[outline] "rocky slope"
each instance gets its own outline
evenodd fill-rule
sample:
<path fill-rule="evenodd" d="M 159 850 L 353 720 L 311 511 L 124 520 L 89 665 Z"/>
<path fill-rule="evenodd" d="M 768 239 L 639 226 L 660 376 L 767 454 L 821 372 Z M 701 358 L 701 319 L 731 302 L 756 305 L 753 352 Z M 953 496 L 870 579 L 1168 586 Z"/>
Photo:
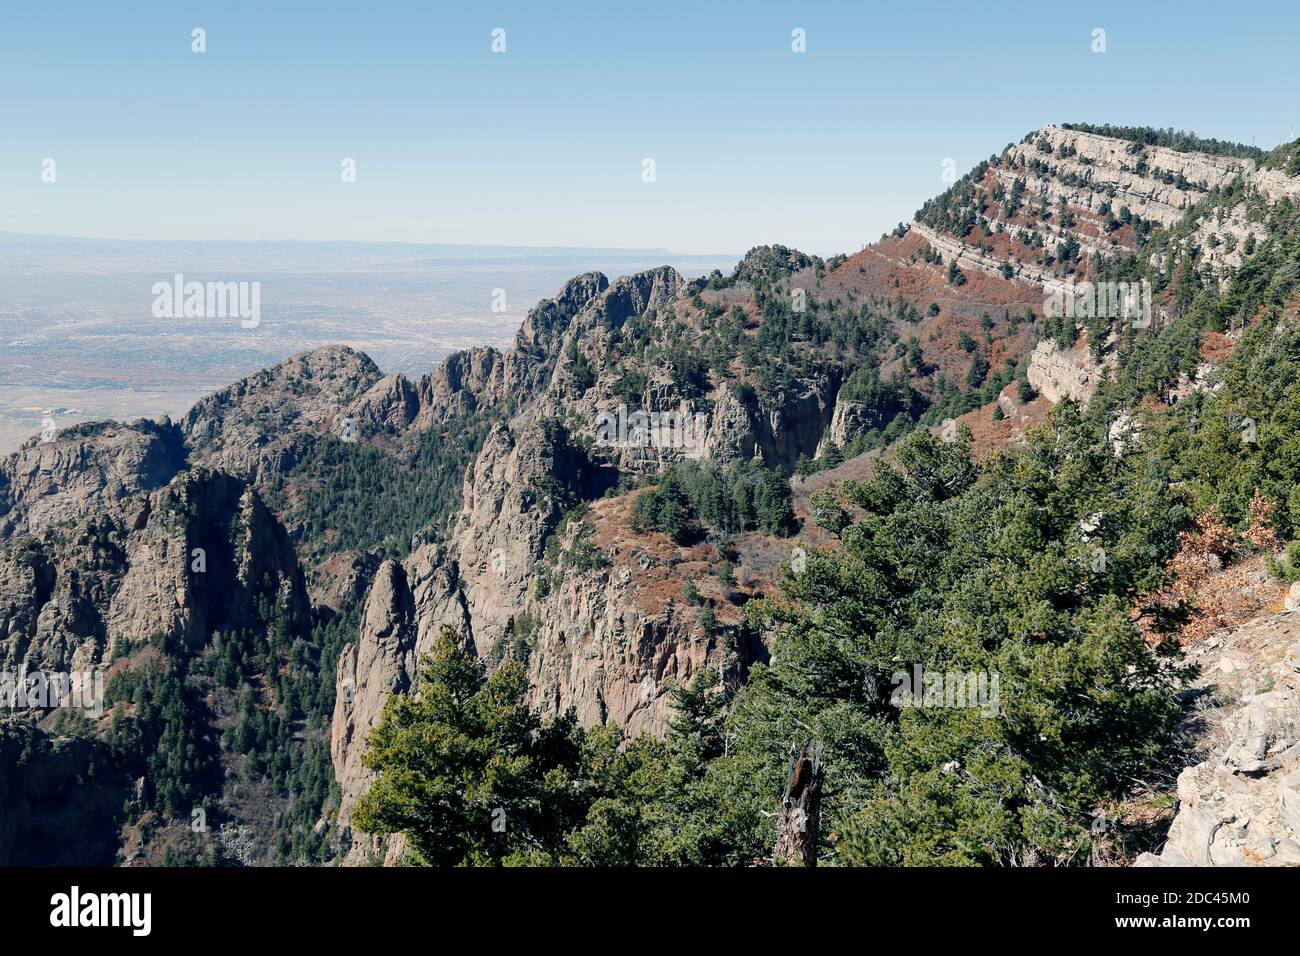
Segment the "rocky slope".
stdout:
<path fill-rule="evenodd" d="M 123 499 L 162 487 L 185 463 L 185 452 L 179 432 L 171 423 L 140 420 L 131 424 L 103 423 L 76 426 L 53 436 L 33 438 L 0 464 L 0 539 L 37 533 L 57 523 L 110 508 Z"/>
<path fill-rule="evenodd" d="M 136 681 L 157 682 L 158 648 L 171 647 L 183 666 L 214 653 L 225 635 L 264 627 L 269 613 L 291 630 L 306 632 L 310 615 L 304 577 L 287 534 L 248 484 L 228 474 L 199 469 L 181 471 L 161 488 L 103 506 L 97 514 L 72 518 L 0 547 L 0 672 L 7 674 L 68 674 L 91 690 L 95 710 L 46 710 L 22 704 L 0 728 L 0 792 L 0 861 L 8 863 L 106 865 L 125 857 L 124 826 L 132 819 L 153 774 L 164 772 L 152 759 L 155 740 L 180 728 L 156 723 L 159 712 L 122 690 Z M 208 747 L 213 727 L 196 724 L 193 746 Z M 195 764 L 183 772 L 188 780 L 205 771 Z M 196 719 L 210 708 L 192 701 Z M 208 803 L 215 815 L 219 797 Z M 167 718 L 181 720 L 169 707 Z"/>
<path fill-rule="evenodd" d="M 1039 284 L 1092 271 L 1091 259 L 1136 251 L 1139 238 L 1154 228 L 1178 225 L 1197 204 L 1235 180 L 1251 180 L 1257 167 L 1253 159 L 1168 148 L 1048 124 L 989 160 L 942 197 L 927 204 L 909 228 L 916 229 L 944 254 L 945 263 L 951 258 L 994 275 L 1008 271 L 1022 279 Z M 1058 249 L 1063 241 L 1075 244 L 1065 253 Z"/>
<path fill-rule="evenodd" d="M 178 638 L 191 648 L 201 645 L 214 630 L 248 625 L 258 598 L 270 599 L 293 617 L 302 619 L 309 613 L 303 575 L 287 536 L 250 487 L 230 475 L 201 470 L 178 474 L 162 489 L 63 525 L 59 529 L 0 550 L 0 580 L 4 581 L 0 612 L 0 669 L 84 670 L 109 663 L 114 653 L 158 635 Z"/>
<path fill-rule="evenodd" d="M 1203 703 L 1198 712 L 1204 724 L 1199 741 L 1204 760 L 1183 770 L 1176 781 L 1177 812 L 1159 854 L 1145 853 L 1137 860 L 1137 866 L 1300 866 L 1300 639 L 1300 625 L 1294 609 L 1262 616 L 1241 627 L 1217 634 L 1193 650 L 1193 658 L 1205 668 L 1200 684 L 1213 704 Z"/>
<path fill-rule="evenodd" d="M 1136 254 L 1161 267 L 1187 258 L 1225 285 L 1258 245 L 1266 241 L 1272 207 L 1300 195 L 1300 167 L 1290 168 L 1285 146 L 1263 163 L 1263 151 L 1244 149 L 1213 154 L 1197 148 L 1198 143 L 1177 148 L 1075 127 L 1048 124 L 983 163 L 946 193 L 925 205 L 914 220 L 870 254 L 875 256 L 906 251 L 906 241 L 920 242 L 920 258 L 939 274 L 945 267 L 983 276 L 982 283 L 1012 282 L 1029 287 L 1032 310 L 1042 317 L 1049 290 L 1063 283 L 1081 283 L 1098 278 L 1108 263 Z M 1101 366 L 1112 360 L 1116 339 L 1109 339 L 1100 363 L 1070 342 L 1041 341 L 1029 359 L 1029 380 L 1053 402 L 1065 396 L 1086 402 L 1095 389 Z M 1156 296 L 1151 321 L 1168 322 L 1173 304 Z M 1161 229 L 1168 231 L 1169 241 L 1148 247 L 1145 240 Z"/>

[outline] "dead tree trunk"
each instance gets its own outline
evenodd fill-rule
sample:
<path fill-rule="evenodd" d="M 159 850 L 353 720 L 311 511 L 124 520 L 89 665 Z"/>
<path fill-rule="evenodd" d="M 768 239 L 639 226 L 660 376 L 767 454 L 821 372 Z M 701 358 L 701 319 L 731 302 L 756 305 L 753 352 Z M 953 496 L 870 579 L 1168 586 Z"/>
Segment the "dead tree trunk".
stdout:
<path fill-rule="evenodd" d="M 777 823 L 777 838 L 773 854 L 773 863 L 777 865 L 812 867 L 816 865 L 818 848 L 821 789 L 824 773 L 820 760 L 822 745 L 807 740 L 793 760 L 787 785 L 781 799 Z"/>

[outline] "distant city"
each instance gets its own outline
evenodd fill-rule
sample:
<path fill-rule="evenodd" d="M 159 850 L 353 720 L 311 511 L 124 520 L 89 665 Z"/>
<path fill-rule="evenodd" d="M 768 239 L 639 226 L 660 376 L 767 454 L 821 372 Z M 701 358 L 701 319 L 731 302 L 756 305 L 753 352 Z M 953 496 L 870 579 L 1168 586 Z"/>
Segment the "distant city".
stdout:
<path fill-rule="evenodd" d="M 508 346 L 529 309 L 574 275 L 595 270 L 614 277 L 667 263 L 690 277 L 733 268 L 739 255 L 681 256 L 668 250 L 347 242 L 121 241 L 0 232 L 0 453 L 8 453 L 37 434 L 49 419 L 59 428 L 85 421 L 182 415 L 196 399 L 291 354 L 327 343 L 345 344 L 366 352 L 381 368 L 418 377 L 454 350 L 474 345 Z M 156 309 L 155 285 L 172 285 L 178 275 L 188 282 L 257 284 L 261 311 L 255 327 L 236 316 L 188 318 L 179 303 L 173 312 Z"/>

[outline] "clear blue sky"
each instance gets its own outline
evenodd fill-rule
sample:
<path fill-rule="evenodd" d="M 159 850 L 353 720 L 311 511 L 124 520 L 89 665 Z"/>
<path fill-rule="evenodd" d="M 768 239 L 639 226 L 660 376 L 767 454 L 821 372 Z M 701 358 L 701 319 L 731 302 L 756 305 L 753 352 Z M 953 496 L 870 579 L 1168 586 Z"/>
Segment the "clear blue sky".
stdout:
<path fill-rule="evenodd" d="M 1296 135 L 1300 6 L 1291 2 L 955 3 L 676 2 L 530 0 L 524 3 L 149 1 L 5 2 L 0 6 L 0 230 L 127 238 L 291 238 L 664 247 L 680 252 L 739 252 L 759 242 L 781 242 L 821 254 L 857 250 L 942 189 L 941 162 L 951 156 L 963 170 L 1046 121 L 1167 125 L 1270 147 Z M 190 52 L 192 28 L 207 30 L 207 53 Z M 490 53 L 491 30 L 506 29 L 507 53 Z M 806 29 L 807 53 L 791 52 L 791 30 Z M 39 181 L 44 158 L 56 159 L 57 183 Z M 341 162 L 357 161 L 357 183 L 340 182 Z M 641 182 L 642 159 L 655 159 L 657 182 Z M 1107 30 L 1105 54 L 1090 50 L 1095 27 Z"/>

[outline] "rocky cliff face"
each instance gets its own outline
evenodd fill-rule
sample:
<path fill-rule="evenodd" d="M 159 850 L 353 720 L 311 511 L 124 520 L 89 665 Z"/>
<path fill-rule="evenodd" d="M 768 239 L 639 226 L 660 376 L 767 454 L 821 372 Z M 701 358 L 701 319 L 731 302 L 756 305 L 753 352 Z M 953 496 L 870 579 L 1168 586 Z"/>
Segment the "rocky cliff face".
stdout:
<path fill-rule="evenodd" d="M 546 715 L 556 715 L 572 708 L 584 726 L 612 723 L 635 733 L 662 734 L 671 713 L 668 691 L 673 684 L 686 685 L 703 667 L 713 668 L 728 687 L 742 682 L 751 663 L 767 657 L 759 636 L 745 625 L 742 608 L 727 601 L 729 587 L 714 579 L 716 551 L 709 542 L 674 543 L 662 535 L 639 536 L 628 531 L 627 517 L 637 493 L 594 501 L 581 521 L 569 521 L 559 530 L 535 576 L 535 587 L 502 652 L 527 662 L 532 705 Z M 702 606 L 710 600 L 717 614 L 707 621 Z M 689 580 L 700 596 L 693 600 L 684 588 Z"/>
<path fill-rule="evenodd" d="M 1290 611 L 1276 615 L 1270 614 L 1232 632 L 1215 637 L 1194 652 L 1205 668 L 1204 682 L 1222 703 L 1221 709 L 1201 711 L 1207 725 L 1203 759 L 1180 773 L 1177 784 L 1178 811 L 1159 854 L 1142 854 L 1137 866 L 1261 866 L 1300 865 L 1300 640 L 1300 623 Z"/>
<path fill-rule="evenodd" d="M 1098 387 L 1107 369 L 1115 366 L 1114 354 L 1107 355 L 1100 361 L 1095 360 L 1086 342 L 1081 342 L 1068 349 L 1061 349 L 1049 341 L 1042 341 L 1036 346 L 1029 359 L 1027 377 L 1030 385 L 1044 397 L 1055 404 L 1065 398 L 1086 404 Z"/>
<path fill-rule="evenodd" d="M 800 382 L 790 393 L 782 395 L 783 401 L 773 407 L 763 409 L 758 431 L 758 449 L 763 461 L 785 468 L 793 468 L 801 456 L 813 456 L 835 413 L 837 396 L 841 382 L 840 369 L 834 369 L 824 376 Z"/>
<path fill-rule="evenodd" d="M 1031 190 L 1054 202 L 1064 199 L 1068 205 L 1095 212 L 1104 201 L 1117 208 L 1122 204 L 1145 219 L 1150 219 L 1165 227 L 1175 225 L 1201 196 L 1254 168 L 1251 160 L 1132 143 L 1128 141 L 1048 124 L 1007 151 L 1011 167 L 998 170 L 1000 179 L 1007 180 L 1013 176 L 1017 166 L 1028 168 L 1035 159 L 1046 160 L 1050 174 L 1029 173 Z"/>
<path fill-rule="evenodd" d="M 309 612 L 304 580 L 288 536 L 245 482 L 217 472 L 182 472 L 164 488 L 37 538 L 26 538 L 0 551 L 0 668 L 82 670 L 108 662 L 116 642 L 126 646 L 160 634 L 181 638 L 192 647 L 201 643 L 214 629 L 245 626 L 259 598 L 279 604 L 292 618 L 304 619 Z"/>
<path fill-rule="evenodd" d="M 516 338 L 516 350 L 545 356 L 557 353 L 571 322 L 575 316 L 608 290 L 609 281 L 602 273 L 585 273 L 568 281 L 556 297 L 541 302 L 531 310 Z"/>
<path fill-rule="evenodd" d="M 1243 174 L 1250 164 L 1244 160 L 1137 144 L 1048 124 L 993 158 L 950 198 L 929 205 L 908 228 L 920 234 L 946 263 L 1039 286 L 1088 270 L 1088 259 L 1134 251 L 1137 242 L 1131 223 L 1142 219 L 1159 226 L 1171 226 L 1211 190 Z M 1063 241 L 1078 246 L 1069 263 L 1061 261 L 1054 251 Z"/>
<path fill-rule="evenodd" d="M 979 180 L 960 190 L 957 200 L 974 199 L 958 217 L 929 203 L 925 214 L 908 226 L 948 263 L 1039 286 L 1071 276 L 1087 277 L 1092 259 L 1137 251 L 1137 228 L 1180 226 L 1189 215 L 1198 217 L 1180 245 L 1184 251 L 1194 251 L 1203 266 L 1224 281 L 1267 236 L 1265 210 L 1274 203 L 1300 196 L 1300 178 L 1277 168 L 1262 168 L 1252 159 L 1151 145 L 1048 124 L 991 159 Z M 1076 263 L 1063 263 L 1055 250 L 1063 241 L 1077 245 Z"/>
<path fill-rule="evenodd" d="M 507 385 L 507 362 L 497 349 L 482 347 L 456 353 L 450 356 L 432 373 L 421 380 L 418 391 L 418 425 L 425 428 L 452 418 L 467 415 L 484 408 L 504 404 L 512 395 Z"/>
<path fill-rule="evenodd" d="M 24 444 L 19 451 L 0 462 L 0 539 L 39 532 L 56 524 L 113 507 L 123 499 L 164 486 L 185 464 L 185 451 L 179 430 L 168 422 L 157 423 L 141 420 L 131 424 L 101 423 L 77 426 L 56 434 L 48 442 L 36 437 Z"/>
<path fill-rule="evenodd" d="M 79 515 L 0 544 L 0 672 L 12 675 L 40 672 L 62 673 L 92 690 L 94 703 L 105 707 L 116 677 L 153 685 L 170 666 L 182 672 L 217 649 L 219 632 L 263 631 L 272 616 L 290 633 L 309 634 L 310 610 L 302 571 L 289 537 L 247 481 L 205 468 L 179 471 L 162 488 L 104 502 L 95 514 Z M 152 783 L 202 776 L 218 716 L 206 704 L 169 698 L 166 710 L 144 710 L 129 690 L 115 698 L 119 708 L 48 711 L 24 702 L 0 720 L 0 863 L 106 865 L 127 857 L 124 823 L 138 814 L 146 778 Z M 224 796 L 215 780 L 204 800 L 212 813 Z M 146 842 L 142 831 L 130 838 L 137 854 Z M 163 754 L 157 767 L 149 762 L 157 745 Z M 167 734 L 171 751 L 158 740 Z M 183 752 L 176 739 L 189 741 Z"/>
<path fill-rule="evenodd" d="M 249 377 L 196 403 L 180 423 L 193 461 L 252 480 L 286 470 L 293 462 L 293 441 L 303 433 L 341 432 L 350 406 L 362 400 L 383 377 L 377 366 L 366 356 L 344 346 L 327 346 L 297 355 Z M 376 403 L 373 395 L 367 408 Z"/>
<path fill-rule="evenodd" d="M 451 545 L 463 575 L 465 597 L 473 622 L 473 641 L 481 657 L 489 655 L 510 621 L 524 604 L 529 572 L 542 557 L 546 540 L 557 527 L 567 502 L 580 500 L 579 491 L 592 465 L 571 443 L 557 425 L 529 422 L 513 435 L 504 424 L 493 430 L 471 472 L 466 476 L 464 504 Z"/>
<path fill-rule="evenodd" d="M 873 426 L 873 417 L 869 409 L 861 402 L 850 400 L 841 395 L 835 405 L 831 420 L 817 451 L 818 456 L 823 455 L 829 443 L 841 448 Z"/>
<path fill-rule="evenodd" d="M 369 781 L 362 765 L 365 736 L 378 720 L 386 697 L 410 689 L 418 661 L 441 624 L 450 624 L 488 661 L 507 653 L 527 659 L 533 705 L 547 715 L 573 708 L 584 724 L 616 723 L 635 731 L 664 731 L 668 680 L 685 680 L 708 663 L 731 675 L 742 672 L 756 651 L 748 643 L 699 627 L 698 612 L 639 590 L 636 567 L 619 566 L 577 570 L 563 559 L 585 527 L 580 521 L 561 528 L 565 513 L 577 503 L 597 498 L 623 475 L 641 472 L 684 457 L 680 448 L 596 440 L 598 415 L 627 403 L 616 394 L 615 381 L 627 368 L 620 360 L 621 329 L 632 320 L 666 325 L 686 294 L 683 279 L 667 267 L 609 282 L 599 275 L 580 276 L 530 313 L 512 350 L 502 355 L 487 349 L 458 354 L 422 383 L 412 427 L 446 417 L 450 408 L 510 407 L 513 413 L 495 422 L 464 478 L 461 509 L 445 546 L 424 546 L 402 561 L 383 564 L 370 590 L 356 640 L 340 655 L 332 745 L 344 820 Z M 693 452 L 724 463 L 754 457 L 788 462 L 814 450 L 832 410 L 839 381 L 837 369 L 821 380 L 802 384 L 773 408 L 746 407 L 727 388 L 716 389 L 702 448 Z M 647 367 L 647 404 L 654 410 L 692 409 L 672 381 Z M 357 837 L 347 862 L 358 862 L 384 849 Z M 547 561 L 549 587 L 538 593 L 538 572 Z"/>
<path fill-rule="evenodd" d="M 746 646 L 742 628 L 702 628 L 697 609 L 647 588 L 637 567 L 619 564 L 585 572 L 566 571 L 548 594 L 527 608 L 536 628 L 527 634 L 531 705 L 545 715 L 556 716 L 572 708 L 583 726 L 614 724 L 634 733 L 662 734 L 670 714 L 667 692 L 673 683 L 684 685 L 704 667 L 714 667 L 725 679 L 738 680 L 762 649 Z"/>
<path fill-rule="evenodd" d="M 534 575 L 569 506 L 598 497 L 622 475 L 654 470 L 685 455 L 726 463 L 754 458 L 789 467 L 802 455 L 813 455 L 832 414 L 842 373 L 835 365 L 782 391 L 775 400 L 746 404 L 729 387 L 717 386 L 708 397 L 700 449 L 663 448 L 652 443 L 596 442 L 599 416 L 626 407 L 614 384 L 629 369 L 621 332 L 633 320 L 667 326 L 688 307 L 685 283 L 673 269 L 662 268 L 608 282 L 600 275 L 580 276 L 529 314 L 514 349 L 502 356 L 489 350 L 458 354 L 420 387 L 421 409 L 415 418 L 436 419 L 435 406 L 514 402 L 514 415 L 494 424 L 465 478 L 460 512 L 447 544 L 448 579 L 465 610 L 464 633 L 481 657 L 489 658 L 525 617 L 542 622 L 530 639 L 535 702 L 545 710 L 575 708 L 584 722 L 613 721 L 656 731 L 664 729 L 661 682 L 727 656 L 679 608 L 647 608 L 634 592 L 635 568 L 616 568 L 607 575 L 577 575 L 539 599 L 531 592 Z M 646 368 L 647 404 L 655 411 L 691 414 L 692 404 L 671 381 Z M 392 657 L 399 647 L 370 632 L 374 620 L 362 627 L 356 646 Z M 445 620 L 446 601 L 431 601 L 408 624 L 427 634 L 432 617 Z M 354 764 L 350 740 L 337 738 L 336 760 L 346 768 Z M 392 660 L 383 673 L 410 673 Z"/>
<path fill-rule="evenodd" d="M 363 764 L 366 737 L 378 722 L 390 695 L 408 692 L 414 683 L 419 658 L 428 652 L 439 629 L 445 625 L 466 636 L 472 633 L 472 621 L 461 590 L 455 563 L 439 546 L 425 545 L 402 562 L 386 561 L 377 570 L 366 600 L 356 641 L 345 646 L 338 660 L 330 748 L 341 797 L 338 820 L 345 863 L 360 864 L 373 855 L 384 855 L 382 843 L 351 831 L 351 809 L 369 785 L 371 776 Z"/>

